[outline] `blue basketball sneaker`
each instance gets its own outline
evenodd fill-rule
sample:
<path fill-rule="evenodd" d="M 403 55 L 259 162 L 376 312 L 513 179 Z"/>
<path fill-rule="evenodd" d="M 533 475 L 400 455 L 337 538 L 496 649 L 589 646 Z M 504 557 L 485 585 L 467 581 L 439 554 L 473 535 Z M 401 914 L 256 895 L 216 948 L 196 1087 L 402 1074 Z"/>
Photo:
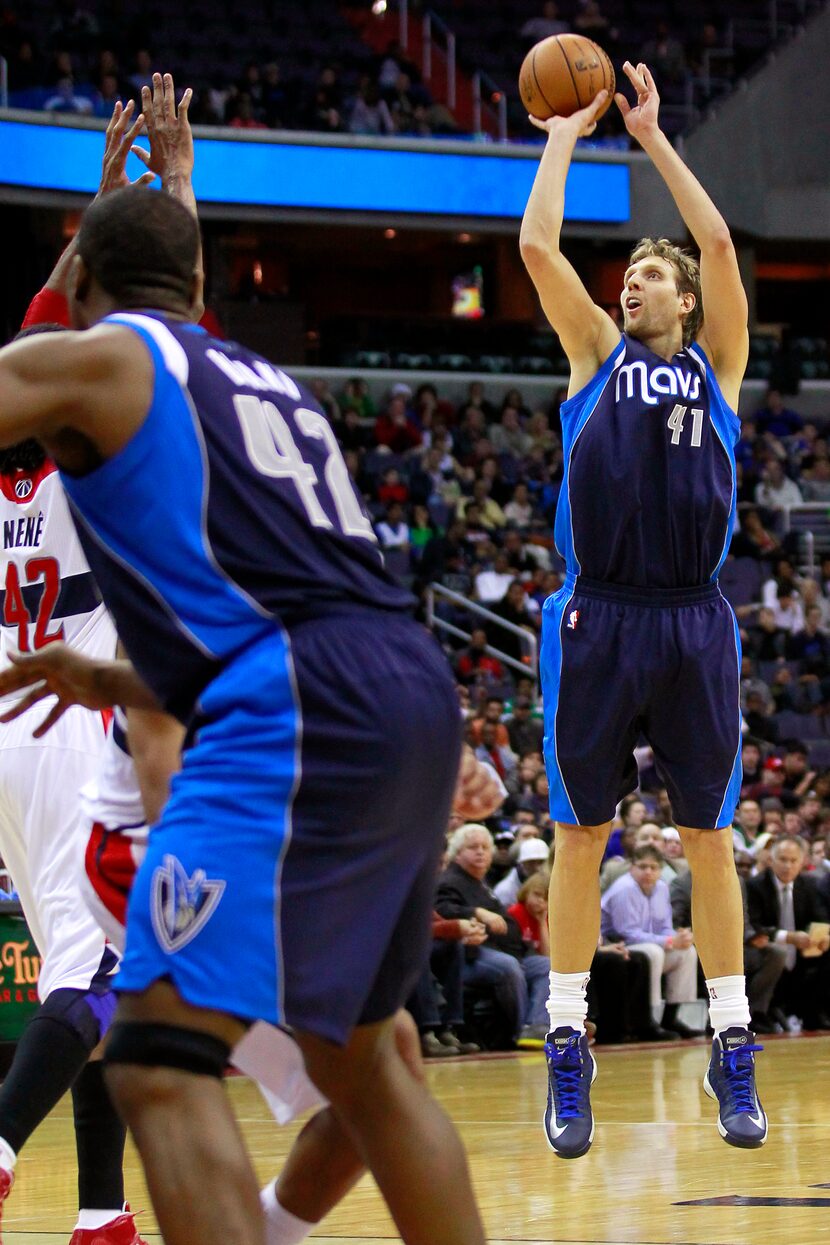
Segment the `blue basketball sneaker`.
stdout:
<path fill-rule="evenodd" d="M 596 1076 L 596 1063 L 590 1051 L 587 1036 L 570 1027 L 561 1027 L 548 1034 L 545 1048 L 548 1076 L 548 1093 L 544 1124 L 549 1147 L 561 1158 L 576 1158 L 586 1153 L 591 1145 L 594 1133 L 594 1124 L 590 1101 L 590 1087 Z"/>
<path fill-rule="evenodd" d="M 719 1103 L 717 1126 L 720 1134 L 729 1144 L 744 1148 L 757 1148 L 764 1144 L 768 1130 L 767 1119 L 760 1102 L 755 1084 L 755 1053 L 764 1048 L 753 1044 L 755 1035 L 747 1028 L 731 1026 L 713 1039 L 710 1063 L 704 1079 L 704 1091 Z"/>

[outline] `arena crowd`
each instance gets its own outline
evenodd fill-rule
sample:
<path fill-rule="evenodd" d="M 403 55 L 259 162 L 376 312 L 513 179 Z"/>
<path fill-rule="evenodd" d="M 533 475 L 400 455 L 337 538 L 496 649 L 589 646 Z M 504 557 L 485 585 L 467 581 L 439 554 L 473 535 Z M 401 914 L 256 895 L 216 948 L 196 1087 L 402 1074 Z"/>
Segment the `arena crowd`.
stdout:
<path fill-rule="evenodd" d="M 545 1021 L 535 989 L 546 954 L 544 885 L 552 835 L 542 754 L 543 723 L 536 679 L 520 637 L 499 627 L 503 619 L 538 636 L 544 599 L 561 586 L 562 564 L 552 542 L 553 521 L 563 474 L 559 411 L 563 390 L 543 409 L 533 409 L 516 389 L 494 404 L 484 383 L 473 381 L 462 403 L 453 405 L 431 385 L 395 384 L 378 407 L 365 380 L 355 376 L 338 392 L 321 380 L 313 388 L 333 425 L 390 563 L 423 601 L 429 584 L 438 584 L 488 609 L 486 620 L 453 601 L 436 601 L 435 614 L 470 634 L 466 643 L 445 635 L 472 746 L 498 772 L 508 793 L 502 807 L 486 826 L 452 827 L 446 866 L 437 886 L 434 978 L 445 984 L 437 999 L 430 981 L 412 1007 L 421 1022 L 425 1053 L 438 1056 L 475 1044 L 505 1045 L 537 1042 Z M 830 450 L 823 425 L 808 422 L 773 388 L 757 410 L 746 414 L 738 449 L 738 520 L 723 573 L 724 590 L 737 610 L 742 638 L 743 788 L 734 834 L 738 870 L 745 882 L 747 970 L 755 1027 L 761 1033 L 830 1026 L 830 941 L 821 932 L 830 910 L 830 556 L 806 572 L 805 551 L 787 520 L 788 508 L 830 499 Z M 603 868 L 603 943 L 594 962 L 592 1016 L 602 1042 L 689 1035 L 677 1008 L 702 996 L 691 925 L 690 881 L 667 795 L 645 740 L 638 752 L 640 790 L 622 805 Z M 649 947 L 632 919 L 631 879 L 655 892 L 664 916 L 661 931 Z"/>

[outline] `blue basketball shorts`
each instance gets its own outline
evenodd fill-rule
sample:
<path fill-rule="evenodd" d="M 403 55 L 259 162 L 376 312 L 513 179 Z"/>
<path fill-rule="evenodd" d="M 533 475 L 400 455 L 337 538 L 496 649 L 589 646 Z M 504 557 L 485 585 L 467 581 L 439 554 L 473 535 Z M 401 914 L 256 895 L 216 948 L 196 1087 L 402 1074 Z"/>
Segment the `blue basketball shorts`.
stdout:
<path fill-rule="evenodd" d="M 428 958 L 435 882 L 458 772 L 462 725 L 456 693 L 445 657 L 433 637 L 409 618 L 356 608 L 272 633 L 236 656 L 202 693 L 192 739 L 159 825 L 154 827 L 128 903 L 125 952 L 118 991 L 140 992 L 159 979 L 168 979 L 187 1002 L 240 1017 L 286 1025 L 343 1044 L 356 1024 L 382 1020 L 404 1003 Z"/>
<path fill-rule="evenodd" d="M 638 775 L 633 751 L 642 735 L 651 745 L 659 778 L 666 785 L 677 824 L 698 828 L 729 827 L 739 796 L 741 779 L 740 642 L 735 615 L 715 584 L 684 590 L 640 590 L 567 576 L 566 585 L 544 603 L 541 666 L 545 732 L 544 745 L 552 817 L 565 824 L 600 825 L 613 818 L 619 800 L 637 788 Z"/>

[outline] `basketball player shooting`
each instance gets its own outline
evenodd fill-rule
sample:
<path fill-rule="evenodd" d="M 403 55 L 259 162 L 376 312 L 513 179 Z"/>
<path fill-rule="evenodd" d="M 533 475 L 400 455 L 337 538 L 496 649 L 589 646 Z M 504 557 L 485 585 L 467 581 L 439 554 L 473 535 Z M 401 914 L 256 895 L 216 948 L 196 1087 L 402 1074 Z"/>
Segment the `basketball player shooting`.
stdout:
<path fill-rule="evenodd" d="M 646 65 L 623 67 L 637 97 L 636 106 L 616 95 L 626 126 L 657 167 L 700 251 L 700 264 L 668 241 L 643 239 L 631 254 L 621 293 L 624 332 L 593 301 L 560 248 L 566 178 L 576 140 L 591 133 L 607 100 L 607 91 L 574 115 L 533 122 L 549 135 L 522 224 L 521 254 L 572 368 L 568 397 L 562 408 L 565 475 L 555 522 L 556 543 L 566 562 L 566 583 L 544 607 L 541 664 L 545 711 L 545 755 L 556 827 L 556 852 L 550 891 L 551 992 L 549 1001 L 547 1139 L 555 1153 L 568 1159 L 586 1153 L 594 1136 L 589 1088 L 597 1070 L 585 1036 L 586 988 L 599 930 L 598 872 L 617 802 L 638 785 L 633 749 L 641 733 L 647 738 L 669 795 L 692 873 L 694 937 L 706 975 L 714 1040 L 704 1087 L 718 1102 L 718 1130 L 728 1143 L 750 1149 L 764 1144 L 768 1125 L 755 1088 L 754 1044 L 744 978 L 742 908 L 729 828 L 740 789 L 741 751 L 739 693 L 740 643 L 733 613 L 717 587 L 735 519 L 735 460 L 739 392 L 748 356 L 747 303 L 731 238 L 723 217 L 659 128 L 659 93 Z M 685 930 L 663 948 L 667 960 L 693 937 Z M 685 1033 L 669 1003 L 663 1024 Z"/>

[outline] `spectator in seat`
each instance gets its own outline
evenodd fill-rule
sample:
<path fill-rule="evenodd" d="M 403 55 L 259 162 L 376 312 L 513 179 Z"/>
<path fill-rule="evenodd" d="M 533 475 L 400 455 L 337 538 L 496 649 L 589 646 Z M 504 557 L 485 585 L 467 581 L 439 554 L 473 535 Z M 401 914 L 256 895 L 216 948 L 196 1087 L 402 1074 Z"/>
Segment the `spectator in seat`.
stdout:
<path fill-rule="evenodd" d="M 377 488 L 377 496 L 379 501 L 386 505 L 396 502 L 403 504 L 408 501 L 409 493 L 408 487 L 397 468 L 389 467 L 382 472 L 381 480 Z"/>
<path fill-rule="evenodd" d="M 763 607 L 758 611 L 756 623 L 749 628 L 747 636 L 747 652 L 755 661 L 770 662 L 783 659 L 786 645 L 786 633 L 776 620 L 776 615 L 773 609 Z"/>
<path fill-rule="evenodd" d="M 153 61 L 148 48 L 140 48 L 135 52 L 134 63 L 134 71 L 129 77 L 129 82 L 138 98 L 144 86 L 152 88 L 153 74 Z"/>
<path fill-rule="evenodd" d="M 683 844 L 678 830 L 673 826 L 665 826 L 660 829 L 661 843 L 660 847 L 665 863 L 661 876 L 670 886 L 676 878 L 690 871 L 689 866 L 684 854 Z"/>
<path fill-rule="evenodd" d="M 506 908 L 517 902 L 521 891 L 526 883 L 535 875 L 546 870 L 550 850 L 540 837 L 524 839 L 519 845 L 515 866 L 494 888 L 495 895 Z M 548 954 L 547 940 L 545 940 L 544 954 Z M 535 949 L 539 951 L 538 938 Z M 522 926 L 522 921 L 516 918 Z"/>
<path fill-rule="evenodd" d="M 829 914 L 813 879 L 804 874 L 805 848 L 801 839 L 791 836 L 780 836 L 771 847 L 771 868 L 759 877 L 750 878 L 747 887 L 750 922 L 756 930 L 765 932 L 773 942 L 786 947 L 786 965 L 773 1001 L 785 1018 L 794 1015 L 808 1028 L 830 1029 L 830 938 L 823 938 L 813 945 L 808 929 L 814 923 L 827 923 Z M 817 950 L 819 954 L 803 955 Z"/>
<path fill-rule="evenodd" d="M 655 1018 L 661 1002 L 661 980 L 666 976 L 666 1001 L 661 1024 L 663 1028 L 677 1033 L 685 1039 L 702 1035 L 677 1019 L 680 1003 L 693 1002 L 697 996 L 698 959 L 691 930 L 687 927 L 674 929 L 669 889 L 660 876 L 664 863 L 660 850 L 650 845 L 636 848 L 630 872 L 617 879 L 601 898 L 602 937 L 622 939 L 630 950 L 642 951 L 649 957 L 651 973 L 651 1000 Z"/>
<path fill-rule="evenodd" d="M 480 742 L 475 749 L 475 758 L 486 762 L 492 766 L 511 794 L 515 794 L 517 774 L 517 759 L 509 748 L 497 742 L 497 726 L 491 722 L 486 721 L 482 724 Z"/>
<path fill-rule="evenodd" d="M 792 506 L 803 504 L 802 494 L 797 484 L 786 476 L 782 462 L 772 457 L 767 463 L 762 473 L 762 479 L 756 486 L 754 499 L 756 504 L 770 510 L 782 511 Z"/>
<path fill-rule="evenodd" d="M 403 454 L 419 445 L 421 440 L 421 433 L 408 418 L 405 394 L 392 392 L 385 410 L 378 418 L 375 425 L 375 439 L 378 444 L 385 446 L 397 454 Z"/>
<path fill-rule="evenodd" d="M 486 927 L 476 920 L 446 920 L 433 912 L 432 931 L 432 946 L 429 960 L 407 1004 L 407 1009 L 413 1017 L 420 1033 L 422 1054 L 428 1058 L 477 1053 L 481 1048 L 476 1044 L 463 1041 L 457 1034 L 464 1022 L 463 1003 L 463 978 L 466 947 L 480 946 L 487 938 Z"/>
<path fill-rule="evenodd" d="M 517 756 L 521 757 L 528 753 L 541 751 L 544 737 L 544 729 L 542 721 L 532 716 L 532 701 L 526 697 L 516 697 L 512 708 L 512 712 L 506 723 L 510 746 Z"/>
<path fill-rule="evenodd" d="M 338 132 L 343 131 L 342 90 L 335 68 L 326 65 L 320 73 L 304 118 L 305 128 L 322 132 Z"/>
<path fill-rule="evenodd" d="M 378 85 L 365 77 L 361 82 L 357 95 L 353 102 L 348 119 L 349 133 L 367 135 L 392 135 L 395 131 L 395 124 L 387 102 L 380 95 Z"/>
<path fill-rule="evenodd" d="M 504 508 L 504 513 L 508 523 L 521 531 L 526 531 L 531 525 L 534 515 L 534 510 L 527 484 L 519 481 L 516 485 L 511 499 Z"/>
<path fill-rule="evenodd" d="M 75 84 L 72 77 L 67 76 L 58 80 L 54 93 L 47 97 L 43 105 L 44 111 L 55 113 L 69 113 L 81 115 L 91 115 L 93 111 L 93 101 L 87 96 L 76 92 Z"/>
<path fill-rule="evenodd" d="M 761 782 L 762 764 L 763 759 L 761 741 L 752 737 L 745 737 L 742 746 L 742 763 L 743 777 L 742 788 Z"/>
<path fill-rule="evenodd" d="M 780 545 L 776 537 L 765 528 L 757 509 L 751 507 L 743 510 L 740 516 L 740 528 L 736 531 L 730 546 L 730 552 L 736 557 L 751 557 L 757 560 L 775 558 L 780 552 Z"/>
<path fill-rule="evenodd" d="M 796 740 L 790 740 L 786 742 L 783 760 L 783 778 L 782 787 L 785 792 L 791 793 L 799 799 L 805 795 L 812 788 L 817 776 L 816 771 L 809 766 L 809 750 L 803 742 Z"/>
<path fill-rule="evenodd" d="M 570 29 L 568 23 L 559 16 L 558 7 L 555 0 L 545 0 L 540 15 L 530 18 L 523 24 L 520 30 L 521 38 L 531 44 L 535 44 L 543 39 L 565 33 Z"/>
<path fill-rule="evenodd" d="M 795 410 L 785 407 L 781 392 L 774 387 L 770 387 L 767 392 L 764 406 L 755 411 L 754 420 L 761 434 L 769 434 L 778 438 L 786 438 L 800 431 L 804 426 L 804 420 Z"/>
<path fill-rule="evenodd" d="M 500 747 L 510 748 L 509 735 L 506 724 L 502 721 L 504 706 L 503 698 L 498 695 L 488 694 L 480 713 L 475 715 L 470 724 L 469 735 L 472 743 L 477 746 L 482 740 L 482 731 L 485 724 L 492 724 L 495 728 L 495 741 Z"/>
<path fill-rule="evenodd" d="M 736 850 L 749 849 L 753 847 L 760 832 L 762 817 L 761 807 L 757 800 L 749 798 L 741 798 L 733 827 L 733 838 Z"/>
<path fill-rule="evenodd" d="M 475 577 L 475 586 L 477 601 L 489 608 L 494 604 L 502 600 L 515 579 L 515 575 L 504 552 L 498 552 L 495 556 L 492 565 L 481 570 Z"/>
<path fill-rule="evenodd" d="M 785 966 L 786 952 L 783 946 L 770 941 L 768 932 L 757 928 L 750 921 L 747 897 L 747 875 L 752 865 L 752 857 L 746 852 L 736 854 L 736 866 L 741 886 L 744 920 L 744 962 L 752 1028 L 757 1033 L 773 1033 L 777 1029 L 770 1015 L 773 995 Z M 678 927 L 692 926 L 692 874 L 679 875 L 669 887 L 674 925 Z M 738 856 L 743 858 L 740 868 Z"/>
<path fill-rule="evenodd" d="M 828 673 L 830 658 L 830 638 L 822 628 L 822 611 L 817 604 L 806 609 L 803 629 L 787 636 L 785 651 L 787 660 L 799 662 L 801 673 L 822 677 Z"/>
<path fill-rule="evenodd" d="M 528 607 L 523 587 L 519 582 L 514 581 L 508 588 L 502 600 L 492 605 L 492 612 L 502 619 L 535 634 L 533 619 Z M 488 632 L 491 636 L 491 643 L 516 661 L 522 661 L 526 657 L 527 647 L 515 633 L 506 631 L 493 623 Z"/>
<path fill-rule="evenodd" d="M 248 92 L 241 92 L 237 95 L 234 107 L 234 115 L 229 123 L 230 127 L 250 130 L 262 130 L 267 128 L 264 122 L 257 119 L 252 98 Z"/>
<path fill-rule="evenodd" d="M 405 521 L 403 507 L 400 502 L 394 501 L 387 506 L 385 518 L 376 524 L 375 529 L 381 547 L 385 550 L 395 549 L 405 551 L 409 549 L 410 539 L 409 527 Z"/>
<path fill-rule="evenodd" d="M 502 682 L 506 675 L 501 662 L 493 655 L 487 653 L 487 634 L 483 628 L 477 628 L 472 632 L 469 645 L 459 655 L 456 666 L 456 675 L 465 685 L 481 679 L 491 682 Z"/>
<path fill-rule="evenodd" d="M 550 968 L 548 957 L 527 951 L 520 928 L 485 883 L 493 854 L 493 839 L 486 827 L 476 824 L 466 824 L 455 831 L 450 840 L 448 851 L 449 863 L 439 878 L 435 907 L 442 917 L 452 919 L 476 919 L 487 927 L 487 941 L 480 946 L 468 948 L 464 976 L 466 986 L 491 988 L 514 1037 L 518 1039 L 526 1025 L 537 1032 L 548 1023 L 546 1006 Z"/>
<path fill-rule="evenodd" d="M 678 83 L 683 81 L 688 71 L 683 43 L 672 35 L 668 22 L 661 20 L 656 23 L 654 35 L 643 44 L 640 57 L 649 67 L 658 82 Z"/>
<path fill-rule="evenodd" d="M 507 406 L 502 411 L 499 423 L 492 426 L 489 431 L 489 438 L 496 454 L 508 454 L 517 459 L 523 458 L 528 452 L 532 445 L 532 440 L 522 429 L 518 410 L 513 406 Z"/>

